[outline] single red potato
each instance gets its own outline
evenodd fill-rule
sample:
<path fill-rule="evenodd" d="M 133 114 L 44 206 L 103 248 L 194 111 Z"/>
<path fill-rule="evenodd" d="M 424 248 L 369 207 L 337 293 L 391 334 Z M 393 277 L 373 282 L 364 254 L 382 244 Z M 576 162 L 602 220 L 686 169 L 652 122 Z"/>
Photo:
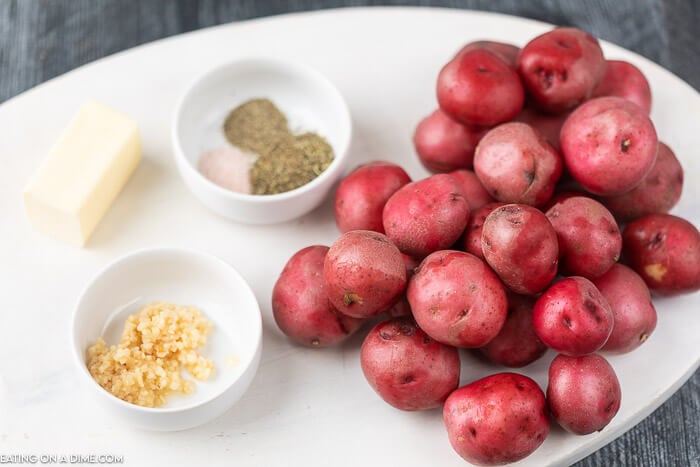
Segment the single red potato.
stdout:
<path fill-rule="evenodd" d="M 461 169 L 450 172 L 449 174 L 458 180 L 462 186 L 471 213 L 476 210 L 487 204 L 495 201 L 489 194 L 487 190 L 483 186 L 474 172 L 469 170 Z"/>
<path fill-rule="evenodd" d="M 621 264 L 615 264 L 610 270 L 600 277 L 593 280 L 594 285 L 598 288 L 611 306 L 614 322 L 612 333 L 601 350 L 612 353 L 627 353 L 635 349 L 645 342 L 653 332 L 657 323 L 657 313 L 651 300 L 650 291 L 641 277 L 631 269 Z"/>
<path fill-rule="evenodd" d="M 541 208 L 542 212 L 546 213 L 552 207 L 556 204 L 569 198 L 577 196 L 583 196 L 590 197 L 590 195 L 584 191 L 568 190 L 563 191 L 555 192 L 548 202 Z"/>
<path fill-rule="evenodd" d="M 528 92 L 539 108 L 549 113 L 561 113 L 572 109 L 591 97 L 594 89 L 603 77 L 606 63 L 598 41 L 591 35 L 579 29 L 568 27 L 554 29 L 535 38 L 523 47 L 519 54 L 517 68 Z"/>
<path fill-rule="evenodd" d="M 626 226 L 623 232 L 623 253 L 625 260 L 644 280 L 653 293 L 660 295 L 675 295 L 694 292 L 700 289 L 700 233 L 694 225 L 682 218 L 668 214 L 652 214 L 637 219 Z"/>
<path fill-rule="evenodd" d="M 413 317 L 412 311 L 408 302 L 405 292 L 400 298 L 386 313 L 388 318 L 409 317 Z"/>
<path fill-rule="evenodd" d="M 457 122 L 441 110 L 437 109 L 418 123 L 413 136 L 413 142 L 420 161 L 425 168 L 433 172 L 447 172 L 458 169 L 470 169 L 473 165 L 474 150 L 484 131 Z"/>
<path fill-rule="evenodd" d="M 459 247 L 463 250 L 476 256 L 484 260 L 482 248 L 482 238 L 483 224 L 490 213 L 494 210 L 507 204 L 499 202 L 494 202 L 485 205 L 475 211 L 471 214 L 463 235 L 459 242 Z"/>
<path fill-rule="evenodd" d="M 409 282 L 407 297 L 414 316 L 419 326 L 432 338 L 447 345 L 468 348 L 476 348 L 484 345 L 497 335 L 502 327 L 507 315 L 507 300 L 504 288 L 498 278 L 485 263 L 476 257 L 467 253 L 454 250 L 442 250 L 431 254 L 424 259 Z"/>
<path fill-rule="evenodd" d="M 460 370 L 460 361 L 457 349 L 440 343 L 432 339 L 409 318 L 397 318 L 377 324 L 369 333 L 362 344 L 360 359 L 362 370 L 368 382 L 381 398 L 394 407 L 406 411 L 424 410 L 439 407 L 459 384 Z"/>
<path fill-rule="evenodd" d="M 619 221 L 628 222 L 645 215 L 657 213 L 667 213 L 675 206 L 681 197 L 684 175 L 682 166 L 671 149 L 665 143 L 659 142 L 657 158 L 650 171 L 638 186 L 628 192 L 617 196 L 605 197 L 601 200 Z"/>
<path fill-rule="evenodd" d="M 345 232 L 330 248 L 324 262 L 323 276 L 329 300 L 341 313 L 358 318 L 368 318 L 388 310 L 399 300 L 406 287 L 406 268 L 400 251 L 386 236 L 377 232 L 364 230 Z"/>
<path fill-rule="evenodd" d="M 559 114 L 548 114 L 540 111 L 534 107 L 530 107 L 526 106 L 520 114 L 516 117 L 516 121 L 522 122 L 528 124 L 540 132 L 547 141 L 559 152 L 560 146 L 560 131 L 570 112 L 566 112 Z"/>
<path fill-rule="evenodd" d="M 353 230 L 371 230 L 384 233 L 382 219 L 383 207 L 390 196 L 400 188 L 411 181 L 404 169 L 394 163 L 383 161 L 374 161 L 359 166 L 343 179 L 336 190 L 334 203 L 336 224 L 341 233 Z"/>
<path fill-rule="evenodd" d="M 621 399 L 621 389 L 616 373 L 610 364 L 602 356 L 595 354 L 576 357 L 558 355 L 552 362 L 549 369 L 549 381 L 547 391 L 547 402 L 554 418 L 565 430 L 578 435 L 584 435 L 599 431 L 609 424 L 619 410 Z"/>
<path fill-rule="evenodd" d="M 558 153 L 544 138 L 539 132 L 527 124 L 519 122 L 509 122 L 492 129 L 480 141 L 475 152 L 474 161 L 474 171 L 485 188 L 495 200 L 510 203 L 517 203 L 540 206 L 547 202 L 551 196 L 562 171 L 562 160 Z"/>
<path fill-rule="evenodd" d="M 563 279 L 550 287 L 537 299 L 533 311 L 533 324 L 537 335 L 547 346 L 563 354 L 571 356 L 579 356 L 592 353 L 600 349 L 607 341 L 612 331 L 614 319 L 610 305 L 605 298 L 592 282 L 583 277 L 575 276 Z"/>
<path fill-rule="evenodd" d="M 398 247 L 402 252 L 421 259 L 432 252 L 452 246 L 461 235 L 469 218 L 469 207 L 461 184 L 452 176 L 445 174 L 436 174 L 422 180 L 405 185 L 390 197 L 385 205 L 383 213 L 383 223 L 386 234 Z"/>
<path fill-rule="evenodd" d="M 520 204 L 508 204 L 494 210 L 486 219 L 482 228 L 482 249 L 485 260 L 509 289 L 518 294 L 535 294 L 545 289 L 552 281 L 557 273 L 559 250 L 556 233 L 546 216 L 533 207 Z"/>
<path fill-rule="evenodd" d="M 535 297 L 512 294 L 508 294 L 508 313 L 505 323 L 498 335 L 484 346 L 479 349 L 488 359 L 495 363 L 510 367 L 523 367 L 535 361 L 544 355 L 547 349 L 546 345 L 537 337 L 533 326 L 532 313 L 535 302 Z"/>
<path fill-rule="evenodd" d="M 614 96 L 624 98 L 636 104 L 648 115 L 650 114 L 652 98 L 650 86 L 644 74 L 635 66 L 629 62 L 618 60 L 607 60 L 605 74 L 593 93 L 593 97 Z"/>
<path fill-rule="evenodd" d="M 520 48 L 512 44 L 494 41 L 484 40 L 476 41 L 466 44 L 456 55 L 460 55 L 476 49 L 486 49 L 501 56 L 509 65 L 516 68 L 517 58 Z"/>
<path fill-rule="evenodd" d="M 443 409 L 443 417 L 451 445 L 460 456 L 468 462 L 478 465 L 502 465 L 520 460 L 531 454 L 543 443 L 549 432 L 550 425 L 545 397 L 538 385 L 529 377 L 514 373 L 499 373 L 481 379 L 455 390 L 447 399 Z"/>
<path fill-rule="evenodd" d="M 303 345 L 313 347 L 324 347 L 336 344 L 344 340 L 360 328 L 364 320 L 346 316 L 336 310 L 329 302 L 323 279 L 323 267 L 325 258 L 329 249 L 327 246 L 316 245 L 305 248 L 294 254 L 286 264 L 275 284 L 272 293 L 272 310 L 275 321 L 282 332 L 293 340 Z"/>
<path fill-rule="evenodd" d="M 546 215 L 557 233 L 560 255 L 560 266 L 565 275 L 577 275 L 592 279 L 600 276 L 609 270 L 619 259 L 622 248 L 622 238 L 617 224 L 611 213 L 599 202 L 584 196 L 570 196 L 556 203 L 546 211 Z"/>
<path fill-rule="evenodd" d="M 616 196 L 628 192 L 641 183 L 653 166 L 658 152 L 658 140 L 654 126 L 649 118 L 637 105 L 618 97 L 600 97 L 586 102 L 573 111 L 562 127 L 560 138 L 561 149 L 567 169 L 576 181 L 589 192 L 603 196 Z"/>
<path fill-rule="evenodd" d="M 524 89 L 516 71 L 501 55 L 482 48 L 472 50 L 459 54 L 444 66 L 438 75 L 437 86 L 437 98 L 441 109 L 459 122 L 470 125 L 489 127 L 511 120 L 521 111 L 524 101 Z"/>

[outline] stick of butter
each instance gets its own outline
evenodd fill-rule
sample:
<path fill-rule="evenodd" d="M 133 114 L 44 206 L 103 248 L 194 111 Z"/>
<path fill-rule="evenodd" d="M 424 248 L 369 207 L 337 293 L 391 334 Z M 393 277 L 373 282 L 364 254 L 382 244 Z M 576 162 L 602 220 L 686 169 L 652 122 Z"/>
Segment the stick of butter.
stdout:
<path fill-rule="evenodd" d="M 141 146 L 139 132 L 136 122 L 104 105 L 94 101 L 88 101 L 82 107 L 57 142 L 30 181 L 24 192 L 24 204 L 32 228 L 74 245 L 83 246 L 137 166 L 141 157 Z"/>

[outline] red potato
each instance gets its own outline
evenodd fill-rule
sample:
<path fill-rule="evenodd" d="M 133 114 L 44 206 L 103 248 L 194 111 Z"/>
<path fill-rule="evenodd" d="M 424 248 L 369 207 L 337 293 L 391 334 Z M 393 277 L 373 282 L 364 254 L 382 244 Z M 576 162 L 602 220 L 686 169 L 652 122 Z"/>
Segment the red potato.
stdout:
<path fill-rule="evenodd" d="M 483 346 L 497 335 L 502 327 L 507 315 L 507 300 L 504 288 L 498 278 L 485 263 L 476 257 L 467 253 L 453 250 L 443 250 L 431 254 L 422 261 L 408 285 L 407 297 L 417 323 L 432 338 L 445 344 L 457 347 L 474 348 Z"/>
<path fill-rule="evenodd" d="M 413 318 L 413 314 L 405 294 L 402 294 L 400 298 L 386 313 L 388 318 L 409 317 Z"/>
<path fill-rule="evenodd" d="M 324 262 L 323 277 L 329 300 L 343 314 L 358 318 L 365 318 L 377 315 L 391 308 L 400 298 L 406 287 L 406 269 L 401 253 L 388 237 L 377 232 L 364 230 L 345 232 L 330 248 Z"/>
<path fill-rule="evenodd" d="M 386 234 L 398 247 L 402 252 L 421 259 L 432 252 L 452 246 L 461 235 L 469 218 L 469 207 L 461 184 L 452 176 L 445 174 L 436 174 L 422 180 L 405 185 L 390 197 L 385 206 L 383 213 L 383 223 Z"/>
<path fill-rule="evenodd" d="M 425 168 L 433 172 L 447 172 L 458 169 L 470 169 L 473 165 L 474 150 L 480 139 L 484 134 L 484 130 L 474 128 L 457 122 L 441 110 L 437 109 L 433 113 L 421 120 L 415 130 L 413 137 L 413 142 L 420 161 Z"/>
<path fill-rule="evenodd" d="M 506 43 L 486 40 L 482 40 L 480 41 L 476 41 L 466 44 L 457 54 L 457 56 L 471 51 L 477 49 L 486 49 L 501 56 L 508 64 L 514 68 L 516 67 L 517 58 L 520 48 L 514 45 Z"/>
<path fill-rule="evenodd" d="M 546 216 L 533 207 L 519 204 L 509 204 L 494 210 L 486 219 L 482 228 L 482 250 L 486 261 L 509 289 L 518 294 L 532 295 L 544 290 L 553 280 L 557 272 L 559 251 L 556 233 Z"/>
<path fill-rule="evenodd" d="M 607 60 L 605 74 L 593 93 L 593 97 L 614 96 L 624 98 L 636 104 L 648 115 L 650 114 L 652 97 L 649 83 L 643 73 L 635 66 L 629 62 L 618 60 Z"/>
<path fill-rule="evenodd" d="M 694 225 L 679 217 L 668 214 L 652 214 L 637 219 L 626 226 L 623 232 L 623 253 L 625 260 L 644 280 L 653 293 L 660 295 L 675 295 L 694 292 L 700 289 L 700 233 Z"/>
<path fill-rule="evenodd" d="M 483 186 L 474 172 L 469 170 L 461 169 L 448 173 L 459 181 L 463 189 L 471 212 L 476 210 L 487 204 L 495 201 L 489 194 L 487 190 Z"/>
<path fill-rule="evenodd" d="M 541 208 L 542 212 L 546 213 L 551 207 L 560 202 L 566 199 L 577 196 L 583 196 L 590 197 L 590 195 L 584 191 L 568 190 L 563 191 L 555 192 L 548 202 Z"/>
<path fill-rule="evenodd" d="M 561 128 L 569 114 L 569 112 L 554 115 L 541 112 L 535 108 L 526 106 L 520 114 L 516 118 L 516 120 L 530 125 L 542 134 L 547 141 L 559 152 L 560 147 L 560 134 Z"/>
<path fill-rule="evenodd" d="M 528 92 L 539 108 L 549 113 L 560 113 L 570 110 L 590 98 L 595 88 L 603 77 L 606 65 L 603 53 L 597 39 L 584 31 L 569 27 L 563 27 L 554 29 L 533 39 L 522 48 L 518 57 L 517 68 Z"/>
<path fill-rule="evenodd" d="M 388 318 L 392 318 L 405 316 L 412 317 L 413 315 L 405 293 L 403 293 L 397 303 L 387 311 Z M 402 257 L 406 268 L 407 282 L 413 275 L 415 270 L 421 262 L 402 252 Z"/>
<path fill-rule="evenodd" d="M 578 435 L 584 435 L 599 431 L 609 424 L 619 410 L 621 399 L 621 389 L 616 373 L 610 364 L 602 356 L 595 354 L 573 357 L 559 355 L 553 359 L 549 369 L 549 380 L 547 390 L 547 402 L 554 418 L 565 430 Z"/>
<path fill-rule="evenodd" d="M 510 367 L 523 367 L 535 361 L 544 355 L 547 349 L 546 345 L 537 337 L 533 326 L 532 313 L 536 298 L 528 296 L 509 294 L 508 299 L 508 313 L 505 323 L 498 335 L 484 346 L 479 349 L 488 359 L 495 363 Z"/>
<path fill-rule="evenodd" d="M 622 248 L 622 238 L 617 224 L 612 214 L 599 202 L 584 196 L 571 196 L 563 199 L 556 203 L 546 211 L 546 215 L 557 233 L 560 255 L 560 265 L 565 275 L 576 275 L 592 279 L 600 276 L 606 272 L 619 260 Z"/>
<path fill-rule="evenodd" d="M 451 393 L 458 387 L 460 375 L 460 361 L 457 349 L 440 343 L 432 339 L 409 318 L 396 318 L 378 324 L 369 332 L 362 345 L 360 359 L 362 370 L 368 382 L 381 398 L 394 407 L 406 411 L 424 410 L 439 407 Z"/>
<path fill-rule="evenodd" d="M 651 300 L 650 291 L 641 277 L 631 269 L 621 264 L 615 264 L 608 272 L 593 281 L 594 285 L 598 288 L 610 305 L 613 315 L 614 323 L 612 333 L 601 350 L 612 353 L 627 353 L 635 349 L 645 342 L 653 332 L 657 323 L 657 313 Z"/>
<path fill-rule="evenodd" d="M 394 163 L 383 161 L 374 161 L 359 166 L 355 169 L 341 181 L 335 194 L 334 204 L 336 225 L 342 233 L 354 230 L 371 230 L 384 233 L 382 214 L 384 206 L 389 197 L 400 188 L 411 181 L 404 169 Z"/>
<path fill-rule="evenodd" d="M 484 261 L 482 247 L 482 238 L 483 224 L 490 213 L 494 210 L 507 204 L 499 202 L 494 202 L 483 206 L 471 214 L 463 235 L 460 240 L 460 244 L 461 249 L 478 257 Z"/>
<path fill-rule="evenodd" d="M 533 323 L 537 336 L 549 347 L 563 354 L 571 356 L 579 356 L 592 353 L 600 349 L 607 341 L 612 331 L 614 319 L 610 305 L 601 293 L 590 280 L 577 276 L 573 276 L 562 280 L 551 286 L 537 299 L 533 312 Z"/>
<path fill-rule="evenodd" d="M 618 97 L 600 97 L 589 101 L 574 110 L 562 127 L 560 138 L 561 149 L 567 169 L 573 177 L 583 188 L 592 193 L 603 196 L 613 196 L 620 195 L 631 190 L 642 182 L 653 166 L 658 152 L 658 140 L 654 126 L 649 118 L 637 105 Z"/>
<path fill-rule="evenodd" d="M 275 284 L 272 293 L 272 310 L 275 321 L 282 332 L 293 340 L 303 345 L 313 347 L 327 347 L 343 341 L 361 327 L 363 320 L 346 316 L 336 310 L 329 302 L 323 279 L 323 271 L 324 261 L 329 249 L 327 246 L 315 245 L 304 248 L 294 254 L 286 264 Z"/>
<path fill-rule="evenodd" d="M 441 109 L 457 121 L 470 125 L 490 127 L 513 119 L 522 109 L 525 95 L 522 84 L 515 70 L 501 55 L 482 48 L 459 54 L 444 66 L 438 75 L 437 86 L 437 98 Z"/>
<path fill-rule="evenodd" d="M 671 149 L 665 143 L 659 142 L 657 158 L 651 169 L 642 182 L 630 191 L 621 195 L 610 197 L 605 197 L 601 200 L 617 219 L 623 222 L 628 222 L 644 215 L 669 212 L 678 202 L 682 194 L 684 174 L 682 166 Z"/>
<path fill-rule="evenodd" d="M 502 465 L 520 460 L 531 454 L 543 443 L 549 432 L 550 425 L 545 397 L 538 385 L 529 377 L 514 373 L 499 373 L 481 379 L 455 390 L 447 399 L 443 409 L 443 417 L 451 445 L 462 458 L 471 463 L 479 465 Z"/>
<path fill-rule="evenodd" d="M 527 124 L 519 122 L 509 122 L 492 129 L 480 141 L 475 152 L 474 161 L 474 171 L 486 190 L 496 200 L 509 203 L 518 203 L 539 206 L 543 205 L 550 198 L 561 175 L 563 163 L 557 151 L 544 138 L 540 133 Z"/>

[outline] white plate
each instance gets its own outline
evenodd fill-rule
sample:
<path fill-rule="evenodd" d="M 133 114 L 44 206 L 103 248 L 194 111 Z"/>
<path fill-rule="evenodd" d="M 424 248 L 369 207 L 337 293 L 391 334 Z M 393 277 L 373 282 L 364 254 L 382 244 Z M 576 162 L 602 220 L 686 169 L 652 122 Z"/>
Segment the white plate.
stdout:
<path fill-rule="evenodd" d="M 331 201 L 297 221 L 275 226 L 244 226 L 213 216 L 187 190 L 177 174 L 171 156 L 169 129 L 175 102 L 187 84 L 209 67 L 233 58 L 254 55 L 277 56 L 310 64 L 332 80 L 348 100 L 356 130 L 351 150 L 354 163 L 380 158 L 400 162 L 415 179 L 426 174 L 415 157 L 410 138 L 417 121 L 435 107 L 434 82 L 441 65 L 465 42 L 488 37 L 521 45 L 550 26 L 517 18 L 468 11 L 382 8 L 329 11 L 272 18 L 223 26 L 160 41 L 98 61 L 35 88 L 0 107 L 0 159 L 0 306 L 0 453 L 121 454 L 130 465 L 226 465 L 354 466 L 359 465 L 460 466 L 465 464 L 451 449 L 438 411 L 409 414 L 392 409 L 374 394 L 362 376 L 358 357 L 361 335 L 337 349 L 307 350 L 293 345 L 277 330 L 270 313 L 270 291 L 284 263 L 296 250 L 314 243 L 330 244 L 338 235 L 333 221 Z M 72 366 L 68 337 L 70 314 L 79 292 L 91 276 L 116 256 L 146 246 L 179 246 L 209 251 L 229 261 L 249 280 L 264 312 L 264 350 L 260 370 L 248 393 L 233 409 L 215 421 L 194 430 L 167 434 L 137 432 L 121 425 L 84 398 Z M 83 251 L 65 246 L 30 230 L 22 212 L 20 191 L 78 105 L 92 96 L 138 119 L 142 132 L 145 159 Z M 659 322 L 654 336 L 635 353 L 610 359 L 621 379 L 624 399 L 618 416 L 600 433 L 578 438 L 555 428 L 543 446 L 523 463 L 534 466 L 568 464 L 601 447 L 644 418 L 676 390 L 698 366 L 700 354 L 700 293 L 658 302 Z M 690 182 L 700 174 L 700 159 L 694 157 L 699 144 L 700 98 L 691 87 L 658 66 L 623 49 L 605 43 L 605 55 L 635 62 L 649 77 L 655 97 L 652 116 L 661 137 L 678 153 Z M 676 212 L 700 226 L 700 187 L 688 182 Z M 462 381 L 469 381 L 495 370 L 465 355 Z M 525 370 L 544 386 L 549 357 Z"/>

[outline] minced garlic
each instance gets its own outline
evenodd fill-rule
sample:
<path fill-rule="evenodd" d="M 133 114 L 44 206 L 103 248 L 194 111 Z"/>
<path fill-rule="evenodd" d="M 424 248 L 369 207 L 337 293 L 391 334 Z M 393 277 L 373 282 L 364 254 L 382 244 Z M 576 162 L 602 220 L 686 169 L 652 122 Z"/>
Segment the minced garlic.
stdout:
<path fill-rule="evenodd" d="M 194 390 L 194 381 L 182 377 L 181 371 L 183 367 L 196 379 L 202 381 L 209 379 L 215 371 L 214 362 L 197 353 L 196 349 L 205 345 L 212 325 L 197 308 L 162 302 L 154 302 L 142 308 L 138 313 L 128 317 L 119 345 L 107 346 L 101 338 L 88 349 L 88 370 L 98 384 L 117 397 L 131 403 L 147 407 L 158 407 L 165 404 L 167 396 L 172 393 L 191 394 Z"/>

